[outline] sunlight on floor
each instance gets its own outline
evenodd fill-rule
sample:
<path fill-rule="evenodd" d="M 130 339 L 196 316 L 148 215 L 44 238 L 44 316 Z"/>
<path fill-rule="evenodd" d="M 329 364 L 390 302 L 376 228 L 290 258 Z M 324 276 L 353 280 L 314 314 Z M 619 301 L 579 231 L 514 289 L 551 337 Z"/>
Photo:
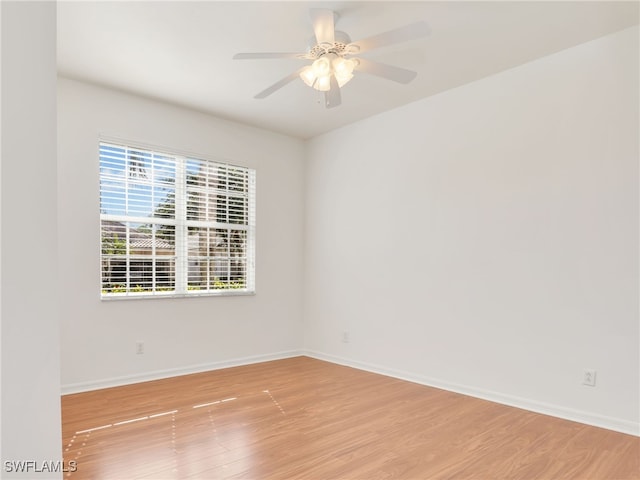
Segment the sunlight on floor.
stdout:
<path fill-rule="evenodd" d="M 252 395 L 218 399 L 193 405 L 189 408 L 176 409 L 123 419 L 107 424 L 76 431 L 65 447 L 65 458 L 76 461 L 80 465 L 98 457 L 102 458 L 99 479 L 120 478 L 125 470 L 128 478 L 154 478 L 154 472 L 172 472 L 173 478 L 197 477 L 199 472 L 208 471 L 216 465 L 224 465 L 224 473 L 245 471 L 253 467 L 253 432 L 246 428 L 256 404 L 260 405 L 267 416 L 286 415 L 285 411 L 269 390 L 263 390 Z M 142 435 L 147 446 L 144 450 L 133 453 L 127 447 L 127 441 L 138 441 Z M 230 414 L 236 420 L 220 425 L 216 425 L 216 417 L 222 414 L 221 407 L 227 419 Z M 66 478 L 80 478 L 84 476 L 81 468 L 76 472 L 66 472 Z M 194 442 L 205 446 L 206 456 L 200 449 L 196 452 L 189 448 Z"/>

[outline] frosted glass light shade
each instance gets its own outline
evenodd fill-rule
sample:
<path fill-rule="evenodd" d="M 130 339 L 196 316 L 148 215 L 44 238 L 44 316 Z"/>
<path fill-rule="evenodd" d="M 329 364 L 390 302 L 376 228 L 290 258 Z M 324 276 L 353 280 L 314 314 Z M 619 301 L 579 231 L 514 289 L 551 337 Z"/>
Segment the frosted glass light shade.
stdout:
<path fill-rule="evenodd" d="M 313 62 L 312 68 L 316 76 L 319 77 L 329 75 L 332 67 L 330 59 L 326 56 L 322 56 Z"/>
<path fill-rule="evenodd" d="M 300 74 L 300 77 L 306 85 L 310 87 L 314 87 L 314 84 L 317 78 L 317 77 L 314 72 L 312 66 L 308 66 L 304 68 Z"/>
<path fill-rule="evenodd" d="M 300 73 L 300 77 L 306 85 L 320 91 L 329 91 L 331 87 L 331 75 L 335 76 L 337 83 L 340 88 L 353 78 L 353 72 L 354 68 L 357 64 L 355 60 L 351 59 L 346 59 L 333 53 L 329 53 L 317 59 L 310 65 L 304 68 Z"/>
<path fill-rule="evenodd" d="M 327 74 L 329 75 L 324 75 L 318 78 L 316 83 L 315 88 L 320 91 L 329 91 L 330 89 L 330 80 L 331 74 Z"/>

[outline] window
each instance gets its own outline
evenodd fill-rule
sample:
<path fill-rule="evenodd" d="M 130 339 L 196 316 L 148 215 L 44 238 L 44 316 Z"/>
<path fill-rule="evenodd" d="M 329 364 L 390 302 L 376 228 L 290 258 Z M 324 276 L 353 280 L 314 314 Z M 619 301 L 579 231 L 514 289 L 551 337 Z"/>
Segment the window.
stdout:
<path fill-rule="evenodd" d="M 100 163 L 101 293 L 102 298 L 209 295 L 219 294 L 252 293 L 254 289 L 255 172 L 248 168 L 153 151 L 147 149 L 101 142 L 99 151 Z"/>

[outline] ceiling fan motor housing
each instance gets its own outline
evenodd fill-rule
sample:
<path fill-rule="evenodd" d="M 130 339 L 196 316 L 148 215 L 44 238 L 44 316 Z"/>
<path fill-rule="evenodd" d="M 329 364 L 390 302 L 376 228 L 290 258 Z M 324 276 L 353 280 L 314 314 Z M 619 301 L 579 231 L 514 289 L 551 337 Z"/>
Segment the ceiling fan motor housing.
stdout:
<path fill-rule="evenodd" d="M 352 45 L 349 35 L 344 32 L 336 30 L 334 33 L 334 43 L 324 42 L 317 45 L 315 37 L 311 37 L 308 44 L 308 56 L 312 59 L 316 59 L 328 53 L 334 53 L 340 56 L 343 56 L 347 54 L 353 54 L 357 52 L 357 45 Z"/>

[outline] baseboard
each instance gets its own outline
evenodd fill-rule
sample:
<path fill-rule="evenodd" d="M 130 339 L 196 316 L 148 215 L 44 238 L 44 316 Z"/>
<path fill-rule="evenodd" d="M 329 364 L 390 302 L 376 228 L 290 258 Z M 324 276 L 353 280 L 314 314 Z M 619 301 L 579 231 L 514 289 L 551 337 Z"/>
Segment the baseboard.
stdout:
<path fill-rule="evenodd" d="M 441 389 L 543 414 L 640 437 L 640 424 L 621 419 L 568 408 L 520 397 L 512 396 L 422 376 L 411 373 L 311 350 L 292 350 L 270 354 L 244 357 L 209 363 L 156 371 L 92 381 L 62 385 L 61 390 L 62 395 L 84 392 L 184 375 L 289 358 L 303 355 L 322 360 L 423 385 Z"/>
<path fill-rule="evenodd" d="M 85 392 L 90 391 L 161 379 L 190 374 L 199 373 L 233 367 L 247 365 L 288 358 L 304 355 L 302 351 L 293 350 L 269 354 L 244 357 L 221 361 L 176 368 L 146 372 L 138 374 L 109 378 L 88 382 L 84 382 L 62 385 L 61 390 L 62 395 Z"/>
<path fill-rule="evenodd" d="M 315 351 L 306 350 L 300 353 L 306 356 L 362 370 L 380 374 L 423 385 L 437 388 L 478 398 L 526 410 L 547 415 L 636 436 L 640 436 L 640 424 L 622 419 L 605 416 L 528 399 L 457 384 L 384 367 Z"/>

